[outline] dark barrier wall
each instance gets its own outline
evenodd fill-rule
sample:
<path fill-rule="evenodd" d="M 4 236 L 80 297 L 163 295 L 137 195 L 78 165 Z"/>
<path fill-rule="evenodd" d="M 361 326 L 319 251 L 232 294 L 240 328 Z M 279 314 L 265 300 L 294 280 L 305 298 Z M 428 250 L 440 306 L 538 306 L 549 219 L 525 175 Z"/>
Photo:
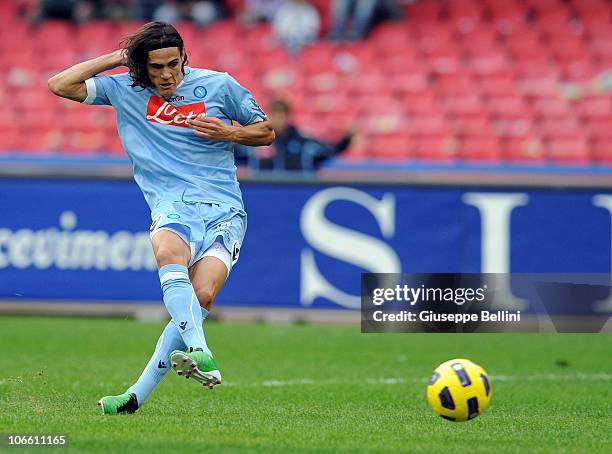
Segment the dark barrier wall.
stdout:
<path fill-rule="evenodd" d="M 432 272 L 611 273 L 611 244 L 612 190 L 563 190 L 495 188 L 456 188 L 427 186 L 319 184 L 279 184 L 247 183 L 242 185 L 248 216 L 248 230 L 239 261 L 217 301 L 222 304 L 299 307 L 359 307 L 360 272 Z M 0 178 L 0 297 L 7 299 L 120 300 L 160 301 L 161 294 L 148 239 L 149 211 L 136 185 L 129 181 L 34 179 Z"/>

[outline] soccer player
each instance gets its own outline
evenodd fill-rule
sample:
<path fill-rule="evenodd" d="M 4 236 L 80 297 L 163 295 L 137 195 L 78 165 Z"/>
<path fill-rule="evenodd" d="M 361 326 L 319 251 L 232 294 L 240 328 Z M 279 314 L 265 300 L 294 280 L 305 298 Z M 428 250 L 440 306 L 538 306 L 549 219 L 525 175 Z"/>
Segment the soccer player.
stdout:
<path fill-rule="evenodd" d="M 192 378 L 210 388 L 221 383 L 221 374 L 207 345 L 202 324 L 216 296 L 238 258 L 246 228 L 247 218 L 235 172 L 233 143 L 255 146 L 270 145 L 274 139 L 274 132 L 266 116 L 249 91 L 226 73 L 189 67 L 183 41 L 176 29 L 168 23 L 152 22 L 143 26 L 125 41 L 122 49 L 75 65 L 50 78 L 47 86 L 56 95 L 86 104 L 111 105 L 116 111 L 119 135 L 132 164 L 134 176 L 151 210 L 151 241 L 158 267 L 164 303 L 171 317 L 158 341 L 154 352 L 138 380 L 121 395 L 104 397 L 98 402 L 104 414 L 132 413 L 141 406 L 172 365 L 179 375 Z M 97 74 L 124 65 L 130 72 L 110 76 Z M 233 126 L 232 121 L 238 122 L 243 127 Z"/>

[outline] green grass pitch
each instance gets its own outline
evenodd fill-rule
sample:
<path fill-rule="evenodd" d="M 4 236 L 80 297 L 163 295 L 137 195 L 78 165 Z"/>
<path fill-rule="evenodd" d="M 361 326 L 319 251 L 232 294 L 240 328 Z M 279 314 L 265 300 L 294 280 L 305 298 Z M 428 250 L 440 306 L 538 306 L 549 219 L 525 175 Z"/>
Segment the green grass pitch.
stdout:
<path fill-rule="evenodd" d="M 69 433 L 70 448 L 55 452 L 367 452 L 484 452 L 612 452 L 612 335 L 584 334 L 360 334 L 358 327 L 337 326 L 206 323 L 206 335 L 222 370 L 225 383 L 211 391 L 170 372 L 143 407 L 134 415 L 101 416 L 95 402 L 103 395 L 123 392 L 140 373 L 153 350 L 163 324 L 120 319 L 0 317 L 0 433 Z M 467 423 L 451 423 L 433 414 L 425 401 L 426 381 L 437 364 L 455 357 L 466 357 L 482 365 L 491 376 L 493 395 L 491 406 L 483 415 Z M 49 448 L 30 452 L 52 452 Z"/>

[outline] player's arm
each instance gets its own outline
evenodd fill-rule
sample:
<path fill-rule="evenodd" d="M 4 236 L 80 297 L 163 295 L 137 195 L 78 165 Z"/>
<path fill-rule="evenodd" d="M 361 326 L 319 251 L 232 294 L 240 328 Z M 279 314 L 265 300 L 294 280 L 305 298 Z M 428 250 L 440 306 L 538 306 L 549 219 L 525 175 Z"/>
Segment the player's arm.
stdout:
<path fill-rule="evenodd" d="M 270 122 L 267 120 L 257 122 L 241 127 L 230 125 L 215 117 L 198 116 L 197 118 L 188 121 L 189 126 L 193 129 L 196 136 L 208 139 L 230 141 L 249 146 L 262 146 L 269 145 L 275 140 L 275 134 Z"/>
<path fill-rule="evenodd" d="M 56 95 L 79 102 L 83 102 L 87 97 L 86 80 L 100 73 L 117 67 L 125 64 L 125 57 L 124 50 L 122 49 L 109 54 L 104 55 L 75 65 L 67 69 L 52 77 L 48 81 L 48 87 Z"/>

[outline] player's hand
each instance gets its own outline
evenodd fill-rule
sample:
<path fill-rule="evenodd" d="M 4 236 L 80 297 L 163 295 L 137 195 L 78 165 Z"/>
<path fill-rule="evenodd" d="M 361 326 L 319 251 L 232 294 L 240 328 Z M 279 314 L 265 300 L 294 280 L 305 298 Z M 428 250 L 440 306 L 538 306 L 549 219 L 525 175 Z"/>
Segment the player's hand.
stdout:
<path fill-rule="evenodd" d="M 115 58 L 117 62 L 117 66 L 126 66 L 127 64 L 127 50 L 125 49 L 119 49 L 114 52 L 113 55 Z"/>
<path fill-rule="evenodd" d="M 196 136 L 213 140 L 232 141 L 234 136 L 235 128 L 234 126 L 226 124 L 221 120 L 215 117 L 209 117 L 201 115 L 194 119 L 188 120 L 187 124 L 193 129 Z"/>
<path fill-rule="evenodd" d="M 127 53 L 127 49 L 120 49 L 121 59 L 121 65 L 123 66 L 127 66 L 127 62 L 128 58 Z"/>

